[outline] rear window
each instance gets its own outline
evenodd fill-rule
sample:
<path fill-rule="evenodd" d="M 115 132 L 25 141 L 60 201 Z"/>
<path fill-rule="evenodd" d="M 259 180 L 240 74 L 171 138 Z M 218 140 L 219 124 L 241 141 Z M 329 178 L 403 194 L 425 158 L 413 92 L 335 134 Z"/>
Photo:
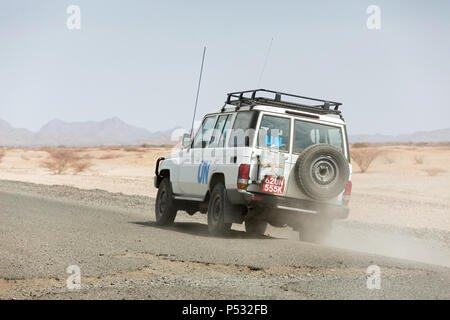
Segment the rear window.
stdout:
<path fill-rule="evenodd" d="M 258 135 L 258 147 L 266 148 L 270 148 L 274 147 L 282 151 L 288 152 L 289 148 L 290 140 L 290 118 L 279 117 L 275 116 L 268 115 L 264 115 L 261 121 L 260 127 Z"/>
<path fill-rule="evenodd" d="M 344 152 L 343 145 L 342 131 L 340 127 L 331 126 L 327 125 L 310 122 L 295 120 L 294 135 L 294 144 L 293 153 L 301 153 L 305 149 L 310 146 L 316 144 L 323 143 L 332 145 Z"/>

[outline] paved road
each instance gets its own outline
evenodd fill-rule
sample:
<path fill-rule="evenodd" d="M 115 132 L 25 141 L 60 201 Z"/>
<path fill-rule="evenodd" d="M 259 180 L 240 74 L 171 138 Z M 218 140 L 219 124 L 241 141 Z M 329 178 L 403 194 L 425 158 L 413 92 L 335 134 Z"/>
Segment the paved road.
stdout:
<path fill-rule="evenodd" d="M 270 236 L 251 238 L 238 229 L 225 238 L 209 237 L 203 215 L 190 217 L 181 212 L 172 228 L 159 228 L 154 225 L 153 199 L 139 196 L 127 196 L 98 190 L 86 191 L 68 187 L 44 186 L 0 180 L 0 299 L 73 299 L 120 298 L 157 299 L 333 299 L 362 298 L 375 299 L 398 298 L 450 299 L 450 268 L 442 266 L 432 265 L 331 247 L 300 242 L 288 231 L 269 229 Z M 81 290 L 68 290 L 66 286 L 68 265 L 78 265 L 81 271 Z M 368 290 L 366 269 L 372 264 L 381 268 L 381 290 Z"/>

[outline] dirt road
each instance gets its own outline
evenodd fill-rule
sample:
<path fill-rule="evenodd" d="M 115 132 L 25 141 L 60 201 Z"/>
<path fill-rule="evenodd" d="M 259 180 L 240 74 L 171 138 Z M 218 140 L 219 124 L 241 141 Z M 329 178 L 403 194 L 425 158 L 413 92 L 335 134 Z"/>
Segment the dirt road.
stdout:
<path fill-rule="evenodd" d="M 109 298 L 166 299 L 333 299 L 362 298 L 375 299 L 398 298 L 450 299 L 450 252 L 448 234 L 432 232 L 417 234 L 412 230 L 403 230 L 357 224 L 338 224 L 327 245 L 319 246 L 298 241 L 294 232 L 287 229 L 269 229 L 266 237 L 250 238 L 239 227 L 222 239 L 208 236 L 204 215 L 189 216 L 180 212 L 173 227 L 160 229 L 154 225 L 154 199 L 142 196 L 132 196 L 97 190 L 81 190 L 69 187 L 36 185 L 18 182 L 0 181 L 0 298 L 5 299 L 86 299 Z M 79 266 L 81 273 L 81 290 L 69 290 L 66 286 L 66 268 L 71 265 Z M 371 265 L 378 265 L 381 271 L 381 289 L 368 290 L 366 269 Z M 375 253 L 401 256 L 434 264 L 405 260 L 364 252 L 364 241 Z M 344 249 L 349 247 L 360 252 Z"/>

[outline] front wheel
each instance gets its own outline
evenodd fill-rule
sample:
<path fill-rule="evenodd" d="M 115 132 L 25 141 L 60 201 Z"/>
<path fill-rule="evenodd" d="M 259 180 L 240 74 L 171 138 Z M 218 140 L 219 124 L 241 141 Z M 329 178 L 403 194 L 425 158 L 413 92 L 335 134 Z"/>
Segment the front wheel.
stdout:
<path fill-rule="evenodd" d="M 160 226 L 170 225 L 173 223 L 177 213 L 177 209 L 174 202 L 171 184 L 168 178 L 164 178 L 161 182 L 159 187 L 155 204 L 155 208 L 156 224 Z"/>
<path fill-rule="evenodd" d="M 219 182 L 214 187 L 209 202 L 207 215 L 208 227 L 210 234 L 215 235 L 220 235 L 224 234 L 229 231 L 231 227 L 231 223 L 225 223 L 225 213 L 228 206 L 228 200 L 226 194 L 226 190 L 223 183 Z"/>

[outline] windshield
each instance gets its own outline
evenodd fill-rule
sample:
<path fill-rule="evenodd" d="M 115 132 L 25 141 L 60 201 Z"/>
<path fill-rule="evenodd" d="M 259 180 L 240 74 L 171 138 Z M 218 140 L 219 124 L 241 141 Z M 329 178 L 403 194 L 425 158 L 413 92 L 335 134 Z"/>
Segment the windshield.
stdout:
<path fill-rule="evenodd" d="M 332 145 L 340 150 L 344 152 L 343 144 L 342 131 L 340 127 L 333 126 L 327 125 L 311 122 L 307 122 L 299 120 L 295 120 L 294 133 L 294 142 L 293 153 L 300 153 L 306 148 L 314 144 L 324 143 Z"/>

